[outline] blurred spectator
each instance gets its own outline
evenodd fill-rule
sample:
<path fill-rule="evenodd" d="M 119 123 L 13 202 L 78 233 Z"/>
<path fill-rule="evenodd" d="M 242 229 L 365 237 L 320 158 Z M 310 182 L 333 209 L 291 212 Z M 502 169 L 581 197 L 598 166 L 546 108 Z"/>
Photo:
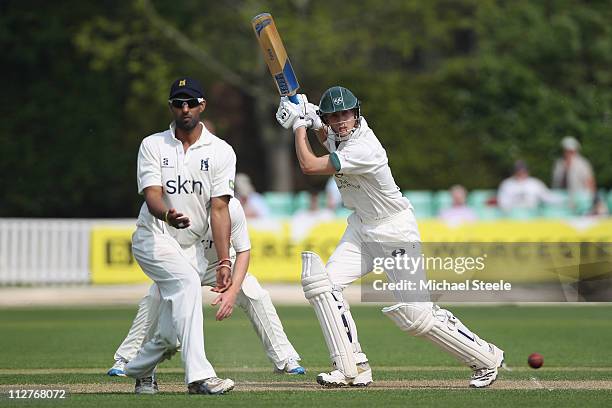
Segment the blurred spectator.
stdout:
<path fill-rule="evenodd" d="M 335 218 L 335 214 L 333 210 L 328 208 L 321 208 L 319 204 L 319 191 L 312 188 L 309 192 L 309 208 L 296 212 L 292 218 L 292 223 L 291 227 L 293 239 L 299 241 L 305 238 L 310 230 L 319 223 L 334 220 Z"/>
<path fill-rule="evenodd" d="M 510 211 L 515 209 L 536 210 L 541 203 L 560 203 L 563 199 L 553 194 L 541 180 L 530 176 L 526 163 L 522 159 L 515 162 L 513 175 L 502 182 L 499 186 L 497 203 L 500 208 L 505 211 Z"/>
<path fill-rule="evenodd" d="M 251 181 L 249 176 L 244 173 L 237 173 L 235 179 L 235 195 L 241 203 L 247 218 L 258 218 L 270 216 L 270 212 L 263 196 L 255 191 L 255 189 Z"/>
<path fill-rule="evenodd" d="M 445 209 L 439 214 L 439 218 L 451 225 L 457 225 L 466 222 L 471 222 L 477 220 L 477 216 L 474 210 L 470 208 L 466 205 L 467 191 L 462 185 L 453 185 L 449 191 L 451 195 L 452 203 L 451 207 Z"/>
<path fill-rule="evenodd" d="M 331 209 L 327 208 L 321 208 L 319 204 L 319 191 L 315 189 L 311 189 L 308 191 L 309 195 L 309 207 L 296 212 L 294 216 L 295 217 L 301 216 L 305 215 L 310 217 L 325 218 L 334 218 L 334 213 Z"/>
<path fill-rule="evenodd" d="M 341 195 L 337 186 L 334 176 L 330 176 L 328 180 L 325 187 L 326 196 L 327 208 L 333 211 L 335 211 L 341 207 L 342 207 L 342 202 Z"/>
<path fill-rule="evenodd" d="M 594 198 L 592 206 L 589 212 L 589 215 L 595 217 L 605 217 L 609 215 L 609 210 L 607 206 L 606 201 L 597 193 Z"/>
<path fill-rule="evenodd" d="M 553 168 L 552 187 L 560 189 L 566 189 L 571 197 L 577 194 L 586 193 L 593 197 L 595 193 L 595 181 L 592 168 L 588 160 L 579 154 L 580 144 L 574 137 L 567 136 L 560 141 L 563 149 L 563 157 L 556 160 Z"/>

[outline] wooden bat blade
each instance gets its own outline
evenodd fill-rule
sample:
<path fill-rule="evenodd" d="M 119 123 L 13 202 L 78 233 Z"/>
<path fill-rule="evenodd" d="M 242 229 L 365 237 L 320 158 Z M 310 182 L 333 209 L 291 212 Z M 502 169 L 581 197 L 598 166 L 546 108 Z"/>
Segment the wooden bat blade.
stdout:
<path fill-rule="evenodd" d="M 281 96 L 287 96 L 295 103 L 297 103 L 296 93 L 299 88 L 299 83 L 289 59 L 281 38 L 278 32 L 272 16 L 268 13 L 262 13 L 253 18 L 251 22 L 256 36 L 261 47 L 266 63 L 273 78 L 276 84 L 278 91 Z"/>

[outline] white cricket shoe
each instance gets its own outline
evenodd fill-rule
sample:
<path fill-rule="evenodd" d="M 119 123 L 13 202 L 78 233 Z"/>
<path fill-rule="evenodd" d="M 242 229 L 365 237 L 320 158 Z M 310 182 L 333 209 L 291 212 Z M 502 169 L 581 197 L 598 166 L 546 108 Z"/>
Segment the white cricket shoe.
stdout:
<path fill-rule="evenodd" d="M 306 371 L 305 368 L 300 365 L 298 359 L 294 358 L 289 358 L 286 363 L 283 369 L 279 369 L 275 366 L 275 372 L 281 374 L 285 373 L 291 375 L 304 375 Z"/>
<path fill-rule="evenodd" d="M 497 360 L 497 365 L 492 368 L 485 368 L 474 370 L 472 374 L 470 379 L 469 386 L 473 388 L 484 388 L 490 386 L 497 379 L 498 373 L 498 368 L 504 364 L 504 352 L 495 346 L 496 345 L 491 344 L 494 350 L 495 355 Z"/>
<path fill-rule="evenodd" d="M 188 384 L 188 390 L 189 394 L 195 394 L 218 395 L 228 392 L 234 388 L 235 384 L 231 379 L 223 379 L 216 377 L 211 377 L 206 379 L 193 382 Z"/>
<path fill-rule="evenodd" d="M 135 391 L 136 394 L 156 394 L 158 391 L 158 385 L 156 381 L 154 374 L 153 376 L 140 378 L 136 378 Z"/>
<path fill-rule="evenodd" d="M 323 386 L 330 387 L 341 387 L 345 386 L 366 387 L 372 383 L 372 371 L 367 361 L 363 363 L 357 364 L 358 375 L 354 378 L 345 377 L 343 373 L 338 370 L 334 370 L 328 373 L 322 373 L 317 376 L 317 383 Z"/>
<path fill-rule="evenodd" d="M 116 360 L 113 366 L 107 371 L 107 375 L 110 376 L 115 376 L 126 377 L 125 368 L 127 361 L 121 358 L 117 360 Z"/>

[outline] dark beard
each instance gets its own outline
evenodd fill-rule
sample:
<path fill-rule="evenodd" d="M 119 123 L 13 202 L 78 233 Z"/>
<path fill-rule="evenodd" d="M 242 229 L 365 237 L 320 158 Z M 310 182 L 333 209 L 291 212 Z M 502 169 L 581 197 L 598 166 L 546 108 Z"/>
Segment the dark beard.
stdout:
<path fill-rule="evenodd" d="M 181 120 L 177 120 L 175 121 L 176 125 L 177 128 L 182 130 L 189 131 L 193 130 L 198 124 L 199 122 L 200 121 L 196 118 L 192 118 L 192 120 L 187 123 L 186 123 Z"/>

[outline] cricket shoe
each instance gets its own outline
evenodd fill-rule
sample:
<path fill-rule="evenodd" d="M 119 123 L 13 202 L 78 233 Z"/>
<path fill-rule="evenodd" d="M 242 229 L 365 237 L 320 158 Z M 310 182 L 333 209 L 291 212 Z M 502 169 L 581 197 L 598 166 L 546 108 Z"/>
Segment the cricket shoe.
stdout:
<path fill-rule="evenodd" d="M 304 375 L 306 371 L 304 367 L 301 366 L 296 358 L 289 358 L 284 367 L 285 368 L 279 369 L 275 366 L 275 372 L 281 374 L 285 373 L 291 375 Z"/>
<path fill-rule="evenodd" d="M 495 346 L 496 345 L 490 344 L 494 351 L 497 363 L 495 367 L 491 368 L 485 368 L 474 370 L 472 374 L 470 379 L 469 386 L 473 388 L 484 388 L 489 386 L 494 383 L 497 378 L 498 374 L 498 368 L 502 367 L 504 363 L 504 352 Z"/>
<path fill-rule="evenodd" d="M 354 378 L 348 378 L 339 370 L 334 370 L 328 373 L 322 373 L 317 376 L 317 383 L 326 387 L 342 387 L 346 386 L 365 387 L 372 383 L 372 371 L 367 361 L 363 363 L 357 364 L 358 375 Z"/>
<path fill-rule="evenodd" d="M 135 391 L 136 394 L 156 394 L 158 391 L 158 385 L 154 374 L 153 376 L 140 378 L 136 378 Z"/>
<path fill-rule="evenodd" d="M 218 395 L 228 392 L 234 388 L 235 384 L 231 379 L 221 379 L 217 377 L 211 377 L 206 379 L 193 382 L 188 384 L 188 390 L 189 394 L 195 394 Z"/>
<path fill-rule="evenodd" d="M 117 360 L 116 360 L 113 366 L 107 371 L 107 375 L 110 376 L 115 376 L 126 377 L 125 368 L 127 361 L 121 358 Z"/>

